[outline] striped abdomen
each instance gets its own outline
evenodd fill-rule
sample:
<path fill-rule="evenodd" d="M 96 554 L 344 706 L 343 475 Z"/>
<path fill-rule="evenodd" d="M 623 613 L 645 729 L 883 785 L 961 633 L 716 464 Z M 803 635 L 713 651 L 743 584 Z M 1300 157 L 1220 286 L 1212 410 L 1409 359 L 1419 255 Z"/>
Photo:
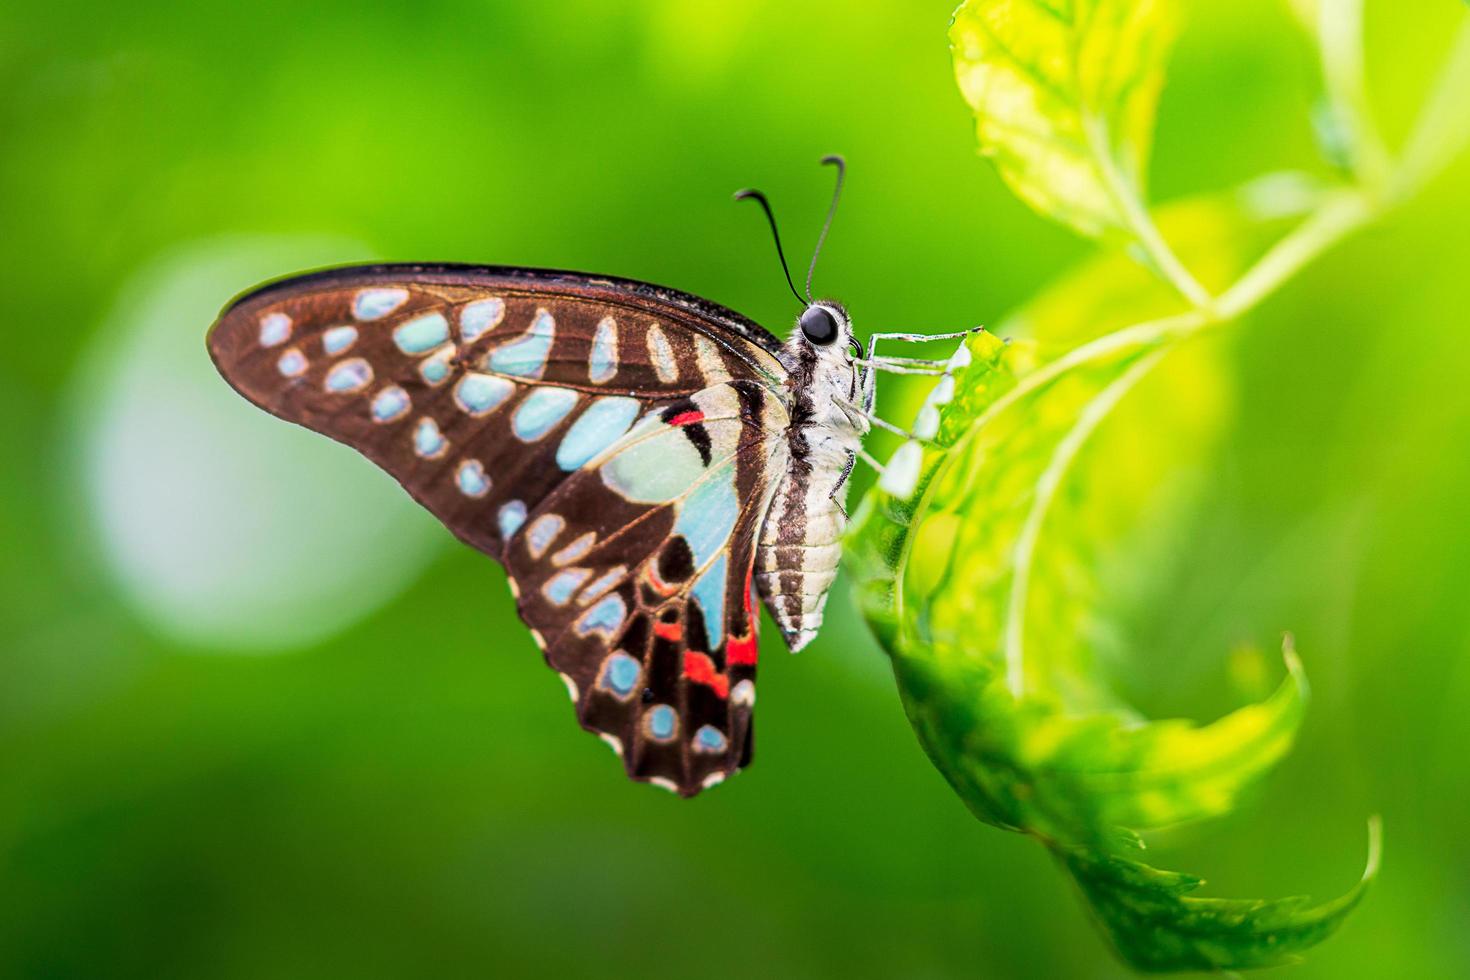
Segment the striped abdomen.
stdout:
<path fill-rule="evenodd" d="M 841 537 L 847 521 L 838 505 L 842 494 L 832 499 L 832 490 L 841 472 L 794 463 L 778 487 L 762 531 L 756 556 L 755 581 L 792 652 L 798 651 L 815 637 L 823 620 L 823 609 L 840 561 Z"/>

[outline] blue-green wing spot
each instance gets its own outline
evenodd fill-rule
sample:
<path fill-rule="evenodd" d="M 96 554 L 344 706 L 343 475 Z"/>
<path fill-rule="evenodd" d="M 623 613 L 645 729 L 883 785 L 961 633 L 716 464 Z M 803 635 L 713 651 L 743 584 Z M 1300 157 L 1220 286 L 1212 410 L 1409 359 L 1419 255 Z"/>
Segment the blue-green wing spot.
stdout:
<path fill-rule="evenodd" d="M 608 396 L 593 400 L 571 426 L 558 446 L 555 458 L 558 466 L 568 472 L 578 469 L 612 445 L 628 431 L 641 410 L 639 400 L 624 396 Z"/>
<path fill-rule="evenodd" d="M 657 704 L 647 710 L 643 716 L 649 738 L 656 742 L 665 743 L 673 740 L 678 730 L 678 714 L 672 706 L 665 704 Z"/>
<path fill-rule="evenodd" d="M 517 391 L 517 385 L 509 380 L 492 375 L 471 371 L 464 374 L 453 389 L 456 406 L 463 412 L 476 417 L 487 415 L 509 400 Z"/>
<path fill-rule="evenodd" d="M 402 287 L 368 287 L 357 291 L 354 295 L 352 306 L 352 315 L 357 319 L 363 321 L 379 320 L 401 307 L 410 298 L 410 290 Z"/>
<path fill-rule="evenodd" d="M 523 398 L 512 414 L 512 430 L 518 439 L 530 443 L 541 439 L 561 424 L 584 397 L 572 389 L 546 386 L 538 386 L 532 388 Z"/>
<path fill-rule="evenodd" d="M 373 381 L 373 371 L 369 362 L 361 356 L 337 362 L 328 370 L 324 383 L 327 391 L 334 393 L 355 393 L 363 390 Z"/>
<path fill-rule="evenodd" d="M 571 568 L 556 572 L 541 589 L 543 594 L 553 605 L 566 606 L 592 575 L 591 570 L 586 568 Z"/>
<path fill-rule="evenodd" d="M 506 309 L 505 301 L 499 297 L 492 297 L 485 299 L 472 301 L 466 304 L 460 310 L 459 317 L 460 337 L 466 343 L 474 343 L 502 322 Z"/>
<path fill-rule="evenodd" d="M 436 311 L 422 315 L 399 325 L 393 329 L 393 341 L 405 355 L 420 355 L 436 349 L 450 340 L 449 324 L 444 314 Z"/>
<path fill-rule="evenodd" d="M 483 463 L 477 459 L 465 459 L 460 463 L 456 473 L 456 483 L 461 492 L 468 497 L 479 498 L 488 493 L 490 486 L 490 479 L 485 473 Z"/>
<path fill-rule="evenodd" d="M 538 309 L 525 335 L 496 347 L 490 352 L 487 367 L 494 372 L 531 379 L 540 379 L 545 372 L 556 332 L 555 318 L 546 309 Z"/>
<path fill-rule="evenodd" d="M 354 344 L 358 336 L 358 328 L 351 326 L 340 326 L 326 330 L 322 336 L 322 344 L 324 352 L 329 355 L 335 355 L 345 352 Z"/>
<path fill-rule="evenodd" d="M 517 499 L 511 499 L 499 507 L 497 522 L 503 539 L 508 540 L 517 532 L 524 523 L 527 511 L 524 501 Z"/>
<path fill-rule="evenodd" d="M 599 321 L 595 332 L 589 360 L 589 380 L 594 384 L 605 384 L 616 376 L 619 360 L 617 326 L 615 318 L 608 316 Z"/>
<path fill-rule="evenodd" d="M 712 753 L 721 753 L 725 751 L 728 745 L 727 736 L 719 729 L 710 725 L 702 725 L 695 734 L 694 743 L 696 751 Z"/>
<path fill-rule="evenodd" d="M 642 663 L 622 650 L 608 655 L 599 672 L 598 687 L 620 700 L 625 701 L 632 697 L 636 690 L 643 671 Z"/>

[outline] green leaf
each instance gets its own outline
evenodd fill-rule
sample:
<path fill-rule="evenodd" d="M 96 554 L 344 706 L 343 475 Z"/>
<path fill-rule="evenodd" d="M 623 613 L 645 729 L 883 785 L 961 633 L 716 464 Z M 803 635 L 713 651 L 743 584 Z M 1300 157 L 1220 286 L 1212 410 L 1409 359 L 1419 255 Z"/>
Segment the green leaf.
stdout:
<path fill-rule="evenodd" d="M 1026 549 L 1071 451 L 1159 354 L 1159 343 L 1127 345 L 1060 375 L 1033 371 L 1008 388 L 1003 380 L 1004 346 L 982 334 L 966 347 L 971 362 L 954 372 L 954 399 L 943 407 L 938 445 L 927 450 L 916 491 L 906 497 L 877 490 L 857 513 L 853 563 L 860 580 L 862 608 L 886 638 L 906 707 L 929 755 L 979 817 L 1002 826 L 1023 828 L 1049 838 L 1098 846 L 1115 837 L 1117 825 L 1148 829 L 1220 815 L 1286 751 L 1300 718 L 1305 686 L 1289 652 L 1290 677 L 1270 699 L 1201 728 L 1179 721 L 1140 725 L 1129 711 L 1076 715 L 1066 712 L 1067 693 L 1096 682 L 1067 665 L 1025 659 L 1021 625 L 1035 551 Z"/>
<path fill-rule="evenodd" d="M 991 157 L 1011 188 L 1036 210 L 1090 236 L 1133 226 L 1127 212 L 1140 200 L 1158 96 L 1162 86 L 1165 62 L 1178 26 L 1175 0 L 967 0 L 955 13 L 949 36 L 960 91 L 975 112 L 981 153 Z"/>
<path fill-rule="evenodd" d="M 1179 348 L 1169 325 L 1184 315 L 1182 300 L 1117 249 L 1089 261 L 1006 322 L 1006 330 L 1031 333 L 1033 340 L 1006 343 L 987 333 L 970 337 L 925 406 L 941 417 L 934 443 L 900 448 L 916 466 L 892 466 L 856 511 L 846 554 L 861 610 L 891 657 L 901 698 L 925 752 L 979 820 L 1037 837 L 1059 854 L 1125 958 L 1142 968 L 1261 966 L 1318 941 L 1342 920 L 1362 892 L 1320 908 L 1302 900 L 1230 901 L 1185 896 L 1198 880 L 1151 869 L 1119 851 L 1140 832 L 1216 817 L 1232 810 L 1288 750 L 1302 719 L 1308 689 L 1289 637 L 1284 647 L 1286 675 L 1272 695 L 1204 726 L 1183 720 L 1146 721 L 1120 701 L 1093 655 L 1103 611 L 1093 608 L 1096 569 L 1162 520 L 1157 490 L 1170 470 L 1203 455 L 1228 416 L 1228 396 L 1214 350 L 1198 343 Z M 1318 200 L 1316 188 L 1291 175 L 1276 175 L 1230 194 L 1168 208 L 1159 221 L 1207 280 L 1228 282 L 1266 250 L 1292 218 Z"/>
<path fill-rule="evenodd" d="M 1381 826 L 1376 818 L 1369 823 L 1369 855 L 1363 875 L 1354 887 L 1338 898 L 1318 904 L 1303 896 L 1272 900 L 1250 900 L 1201 897 L 1188 894 L 1204 884 L 1201 878 L 1159 870 L 1118 855 L 1099 855 L 1080 848 L 1053 847 L 1053 852 L 1076 880 L 1121 956 L 1135 968 L 1152 972 L 1259 968 L 1296 961 L 1302 952 L 1331 935 L 1359 903 L 1378 872 L 1381 848 Z"/>
<path fill-rule="evenodd" d="M 1120 715 L 1070 716 L 1039 700 L 1015 700 L 998 671 L 958 650 L 926 649 L 900 641 L 890 651 L 905 708 L 927 754 L 977 817 L 990 824 L 1078 844 L 1102 853 L 1116 846 L 1120 827 L 1146 831 L 1227 813 L 1246 789 L 1287 751 L 1300 720 L 1305 690 L 1296 666 L 1267 701 L 1240 709 L 1206 727 L 1175 720 L 1139 725 Z"/>
<path fill-rule="evenodd" d="M 1362 892 L 1320 908 L 1301 900 L 1231 901 L 1186 897 L 1197 880 L 1152 870 L 1115 853 L 1131 833 L 1224 814 L 1287 750 L 1301 719 L 1306 684 L 1288 644 L 1288 677 L 1271 697 L 1203 727 L 1178 720 L 1140 724 L 1127 711 L 1070 714 L 1042 673 L 1019 696 L 1006 682 L 1006 660 L 997 638 L 1005 635 L 1006 597 L 1015 570 L 1005 567 L 1019 527 L 1009 500 L 1036 496 L 1027 486 L 1038 466 L 1075 429 L 1057 421 L 1084 414 L 1157 352 L 1128 348 L 1044 385 L 1025 386 L 1037 369 L 1016 376 L 1007 347 L 987 334 L 969 341 L 955 371 L 955 392 L 944 411 L 937 446 L 927 450 L 914 492 L 904 495 L 875 490 L 857 513 L 850 567 L 859 582 L 859 604 L 890 654 L 904 707 L 929 758 L 980 820 L 1036 836 L 1051 845 L 1074 876 L 1124 959 L 1145 970 L 1201 966 L 1240 968 L 1274 962 L 1323 938 L 1342 920 Z"/>

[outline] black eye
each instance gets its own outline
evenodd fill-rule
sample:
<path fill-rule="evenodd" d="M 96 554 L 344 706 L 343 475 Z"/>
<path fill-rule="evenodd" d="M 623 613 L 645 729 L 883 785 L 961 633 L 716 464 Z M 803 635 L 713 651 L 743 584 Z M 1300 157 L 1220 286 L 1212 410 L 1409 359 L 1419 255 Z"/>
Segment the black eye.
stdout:
<path fill-rule="evenodd" d="M 832 343 L 838 338 L 838 326 L 836 320 L 828 310 L 820 306 L 814 305 L 807 308 L 801 316 L 799 323 L 802 333 L 809 342 L 815 345 L 824 346 Z"/>

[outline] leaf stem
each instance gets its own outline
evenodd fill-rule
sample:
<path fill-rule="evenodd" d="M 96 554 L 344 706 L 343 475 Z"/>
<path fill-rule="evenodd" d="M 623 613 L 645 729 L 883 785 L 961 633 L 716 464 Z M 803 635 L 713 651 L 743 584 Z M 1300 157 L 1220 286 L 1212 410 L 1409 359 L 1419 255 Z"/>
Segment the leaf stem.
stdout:
<path fill-rule="evenodd" d="M 1237 318 L 1252 309 L 1291 278 L 1302 268 L 1343 238 L 1376 217 L 1377 211 L 1363 191 L 1345 189 L 1327 195 L 1319 206 L 1292 231 L 1278 241 L 1220 297 L 1216 309 L 1216 322 L 1223 323 Z"/>
<path fill-rule="evenodd" d="M 1119 169 L 1111 147 L 1106 119 L 1095 115 L 1085 115 L 1083 126 L 1104 187 L 1127 224 L 1127 229 L 1132 235 L 1155 271 L 1196 309 L 1209 310 L 1213 302 L 1211 295 L 1184 265 L 1159 231 L 1149 212 L 1141 201 L 1135 184 L 1126 178 Z"/>
<path fill-rule="evenodd" d="M 1324 84 L 1329 102 L 1340 124 L 1344 125 L 1351 149 L 1350 163 L 1355 180 L 1360 186 L 1376 195 L 1387 187 L 1394 163 L 1374 120 L 1365 85 L 1363 44 L 1363 0 L 1321 0 L 1316 26 L 1321 58 Z"/>

